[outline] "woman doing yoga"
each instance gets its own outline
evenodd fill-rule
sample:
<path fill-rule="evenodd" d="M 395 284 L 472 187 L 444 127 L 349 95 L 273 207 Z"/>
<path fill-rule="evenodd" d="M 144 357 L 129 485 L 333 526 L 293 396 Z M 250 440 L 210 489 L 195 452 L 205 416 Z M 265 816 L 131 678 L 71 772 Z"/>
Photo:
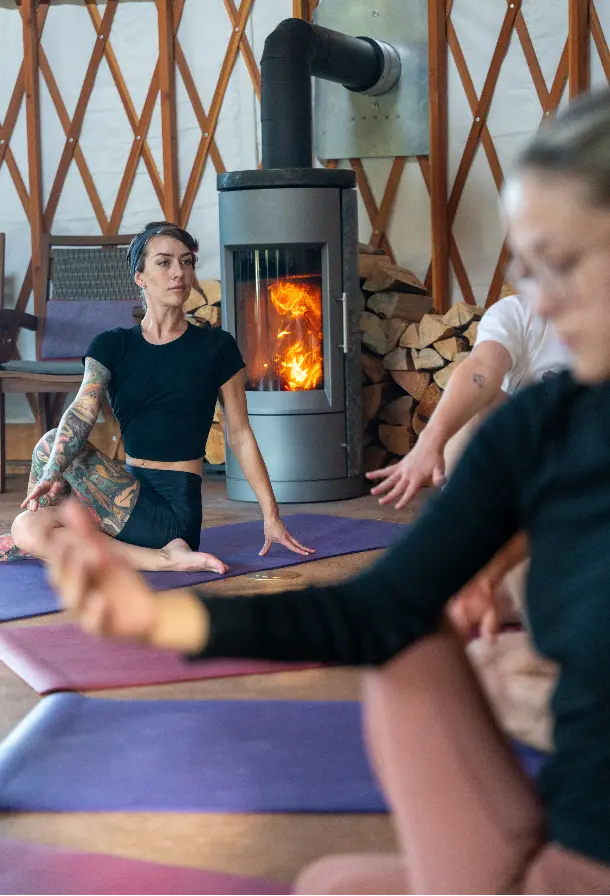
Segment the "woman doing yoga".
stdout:
<path fill-rule="evenodd" d="M 86 351 L 83 384 L 56 429 L 46 434 L 35 447 L 25 508 L 13 523 L 11 536 L 0 538 L 0 558 L 8 559 L 25 554 L 48 559 L 49 530 L 59 525 L 56 502 L 71 492 L 87 508 L 99 530 L 114 539 L 113 550 L 134 568 L 144 570 L 211 570 L 222 574 L 228 569 L 221 559 L 199 551 L 202 516 L 201 478 L 204 451 L 218 398 L 224 406 L 228 440 L 263 510 L 265 541 L 260 554 L 266 554 L 274 541 L 299 554 L 312 553 L 289 534 L 280 518 L 267 472 L 248 420 L 241 354 L 232 335 L 218 328 L 189 325 L 182 310 L 193 283 L 198 243 L 188 232 L 166 221 L 150 224 L 132 240 L 128 253 L 131 272 L 141 291 L 146 312 L 141 325 L 107 331 L 96 337 Z M 88 441 L 107 389 L 128 453 L 126 466 L 111 460 Z"/>
<path fill-rule="evenodd" d="M 225 599 L 187 590 L 155 597 L 128 565 L 117 566 L 93 529 L 82 543 L 80 508 L 67 505 L 65 540 L 53 539 L 51 574 L 67 606 L 75 607 L 90 630 L 183 649 L 196 657 L 231 656 L 383 666 L 366 676 L 365 711 L 369 748 L 395 822 L 399 855 L 329 858 L 305 871 L 296 887 L 300 893 L 610 893 L 610 873 L 610 337 L 610 91 L 581 98 L 540 131 L 523 153 L 504 191 L 509 237 L 520 285 L 572 354 L 573 369 L 522 391 L 484 421 L 444 489 L 428 504 L 420 518 L 376 565 L 348 582 L 296 591 Z M 458 640 L 442 618 L 447 601 L 520 529 L 532 545 L 526 609 L 535 645 L 560 668 L 553 699 L 554 749 L 535 785 L 524 776 L 480 691 Z"/>

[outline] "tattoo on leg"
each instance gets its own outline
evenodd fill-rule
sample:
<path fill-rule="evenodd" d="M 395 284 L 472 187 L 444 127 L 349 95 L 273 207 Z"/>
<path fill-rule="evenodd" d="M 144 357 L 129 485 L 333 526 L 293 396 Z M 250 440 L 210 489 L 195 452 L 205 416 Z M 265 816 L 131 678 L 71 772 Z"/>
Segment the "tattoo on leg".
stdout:
<path fill-rule="evenodd" d="M 485 386 L 485 376 L 476 372 L 472 377 L 473 382 L 481 389 Z"/>
<path fill-rule="evenodd" d="M 90 444 L 65 471 L 65 476 L 72 490 L 87 508 L 98 526 L 107 534 L 115 536 L 123 529 L 136 503 L 140 489 L 140 483 L 120 465 L 105 457 Z"/>
<path fill-rule="evenodd" d="M 21 551 L 15 544 L 11 535 L 8 533 L 0 535 L 0 562 L 9 561 L 19 559 L 33 559 L 31 556 Z"/>

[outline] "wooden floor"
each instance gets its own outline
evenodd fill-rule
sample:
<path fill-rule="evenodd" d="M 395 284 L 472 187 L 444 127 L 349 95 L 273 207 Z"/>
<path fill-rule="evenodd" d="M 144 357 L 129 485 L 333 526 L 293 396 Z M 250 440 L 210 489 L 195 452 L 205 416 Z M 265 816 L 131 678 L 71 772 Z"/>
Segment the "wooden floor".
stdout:
<path fill-rule="evenodd" d="M 0 837 L 11 837 L 159 862 L 265 876 L 289 882 L 308 861 L 336 852 L 367 851 L 393 851 L 393 835 L 386 815 L 274 815 L 166 813 L 63 813 L 55 814 L 0 814 Z M 356 699 L 359 695 L 359 674 L 356 670 L 336 669 L 307 671 L 98 692 L 91 695 L 123 699 L 314 699 L 329 700 Z M 229 596 L 247 590 L 277 590 L 343 578 L 373 561 L 377 551 L 318 561 L 276 572 L 277 578 L 265 580 L 237 577 L 213 584 L 214 590 Z M 40 697 L 0 663 L 0 737 L 4 737 L 37 703 Z M 204 519 L 206 527 L 259 518 L 258 506 L 226 500 L 223 480 L 211 475 L 204 484 Z M 382 508 L 369 496 L 349 501 L 314 505 L 289 505 L 282 509 L 285 515 L 301 511 L 403 522 L 414 518 L 418 507 L 402 512 Z M 8 492 L 0 497 L 0 532 L 7 531 L 25 493 L 26 477 L 18 474 L 8 479 Z M 55 615 L 5 625 L 56 623 L 59 616 Z"/>

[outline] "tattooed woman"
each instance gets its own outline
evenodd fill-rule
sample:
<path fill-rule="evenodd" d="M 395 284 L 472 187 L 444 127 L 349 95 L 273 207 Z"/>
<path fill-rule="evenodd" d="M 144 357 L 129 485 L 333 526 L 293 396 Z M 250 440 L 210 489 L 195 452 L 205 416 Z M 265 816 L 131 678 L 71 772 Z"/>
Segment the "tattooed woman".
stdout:
<path fill-rule="evenodd" d="M 203 456 L 218 397 L 224 406 L 228 440 L 263 510 L 265 539 L 261 554 L 266 554 L 274 541 L 301 555 L 312 553 L 290 535 L 280 518 L 267 471 L 248 421 L 243 374 L 244 363 L 234 338 L 224 330 L 188 324 L 181 309 L 192 287 L 198 243 L 189 233 L 170 222 L 151 223 L 133 239 L 128 251 L 129 268 L 141 292 L 146 313 L 141 324 L 129 329 L 117 328 L 95 337 L 85 355 L 83 385 L 56 428 L 41 439 L 34 451 L 27 497 L 9 535 L 0 540 L 1 558 L 8 559 L 28 555 L 47 560 L 49 531 L 60 526 L 55 504 L 70 492 L 86 507 L 101 531 L 114 539 L 115 547 L 132 567 L 144 570 L 210 570 L 224 574 L 228 567 L 215 556 L 198 551 L 202 518 L 201 481 Z M 88 441 L 106 390 L 121 428 L 127 456 L 125 466 L 109 459 Z"/>

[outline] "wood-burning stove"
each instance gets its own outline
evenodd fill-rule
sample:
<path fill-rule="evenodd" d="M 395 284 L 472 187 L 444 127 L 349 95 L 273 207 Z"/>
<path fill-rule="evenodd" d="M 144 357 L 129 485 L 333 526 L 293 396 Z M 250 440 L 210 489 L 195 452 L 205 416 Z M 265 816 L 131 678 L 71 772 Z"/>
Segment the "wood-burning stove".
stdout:
<path fill-rule="evenodd" d="M 268 469 L 276 497 L 281 502 L 325 501 L 354 497 L 364 493 L 359 319 L 363 306 L 357 270 L 358 230 L 354 171 L 312 169 L 311 75 L 333 80 L 355 92 L 389 92 L 400 79 L 400 61 L 393 47 L 370 38 L 353 38 L 294 18 L 281 23 L 266 40 L 261 66 L 262 170 L 234 172 L 219 175 L 223 326 L 235 336 L 246 362 L 246 392 L 250 421 Z M 236 500 L 256 500 L 229 448 L 226 462 L 227 494 Z"/>
<path fill-rule="evenodd" d="M 357 270 L 357 235 L 356 202 L 353 172 L 306 169 L 236 172 L 219 176 L 223 299 L 223 326 L 235 336 L 246 363 L 246 391 L 250 421 L 269 472 L 279 502 L 321 501 L 352 497 L 363 493 L 360 347 L 358 320 L 362 307 Z M 228 496 L 241 500 L 256 500 L 229 449 L 226 463 Z"/>

